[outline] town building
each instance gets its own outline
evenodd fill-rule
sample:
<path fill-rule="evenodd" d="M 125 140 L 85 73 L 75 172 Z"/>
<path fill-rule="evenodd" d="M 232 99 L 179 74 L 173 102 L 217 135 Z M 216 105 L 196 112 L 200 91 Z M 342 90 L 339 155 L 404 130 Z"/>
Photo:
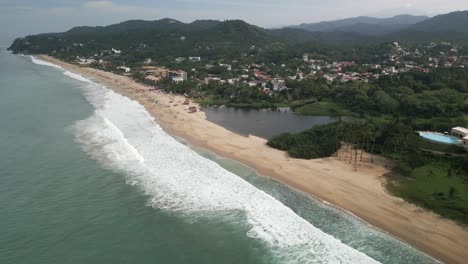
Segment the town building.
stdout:
<path fill-rule="evenodd" d="M 181 62 L 185 61 L 185 58 L 183 57 L 179 57 L 175 59 L 175 61 L 180 63 Z"/>
<path fill-rule="evenodd" d="M 162 78 L 158 76 L 154 76 L 150 75 L 151 76 L 145 76 L 145 78 L 144 78 L 146 82 L 150 83 L 157 84 Z"/>
<path fill-rule="evenodd" d="M 173 82 L 180 82 L 187 81 L 187 73 L 185 71 L 179 70 L 173 70 L 175 71 L 170 71 L 170 75 Z"/>
<path fill-rule="evenodd" d="M 271 84 L 273 85 L 273 90 L 276 91 L 282 91 L 286 89 L 287 89 L 285 82 L 286 81 L 276 78 L 275 78 L 271 80 Z"/>
<path fill-rule="evenodd" d="M 121 52 L 123 51 L 119 50 L 112 48 L 112 53 L 117 54 L 121 54 Z"/>
<path fill-rule="evenodd" d="M 170 70 L 166 68 L 162 67 L 150 66 L 142 66 L 141 69 L 144 75 L 147 76 L 154 76 L 158 77 L 165 78 L 169 77 Z"/>
<path fill-rule="evenodd" d="M 76 60 L 78 64 L 83 65 L 88 65 L 96 62 L 96 60 L 94 59 L 84 59 L 79 57 L 78 56 Z"/>
<path fill-rule="evenodd" d="M 131 72 L 131 68 L 124 66 L 119 66 L 117 69 L 123 70 L 126 74 L 127 73 Z"/>

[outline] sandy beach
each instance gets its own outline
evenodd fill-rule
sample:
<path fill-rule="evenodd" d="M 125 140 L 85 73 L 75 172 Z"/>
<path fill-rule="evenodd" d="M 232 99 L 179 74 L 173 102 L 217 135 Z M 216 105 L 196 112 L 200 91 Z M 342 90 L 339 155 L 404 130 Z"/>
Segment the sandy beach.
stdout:
<path fill-rule="evenodd" d="M 312 160 L 301 160 L 289 158 L 285 152 L 268 147 L 264 139 L 252 136 L 247 137 L 239 135 L 206 120 L 204 112 L 188 113 L 185 97 L 147 90 L 147 86 L 137 83 L 126 77 L 103 71 L 68 64 L 47 56 L 39 56 L 42 59 L 61 66 L 69 71 L 80 74 L 138 102 L 144 106 L 150 114 L 154 116 L 161 127 L 169 133 L 186 139 L 190 144 L 210 150 L 221 156 L 236 160 L 253 168 L 260 174 L 274 178 L 296 189 L 348 211 L 374 226 L 394 236 L 433 257 L 447 263 L 466 263 L 468 259 L 468 229 L 409 203 L 388 193 L 385 188 L 385 174 L 390 171 L 382 164 L 386 162 L 378 157 L 374 163 L 362 162 L 356 171 L 344 156 Z M 190 106 L 200 107 L 191 101 Z"/>

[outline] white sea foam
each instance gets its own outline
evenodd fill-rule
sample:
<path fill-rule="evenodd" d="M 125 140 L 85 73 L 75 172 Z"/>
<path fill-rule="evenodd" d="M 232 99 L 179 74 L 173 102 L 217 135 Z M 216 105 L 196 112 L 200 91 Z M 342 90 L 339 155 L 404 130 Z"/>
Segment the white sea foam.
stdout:
<path fill-rule="evenodd" d="M 87 99 L 97 108 L 93 116 L 76 124 L 75 129 L 76 140 L 91 157 L 106 167 L 126 172 L 130 175 L 127 180 L 128 184 L 140 186 L 150 198 L 149 205 L 170 211 L 195 212 L 242 212 L 246 214 L 250 229 L 247 235 L 265 241 L 288 262 L 307 263 L 374 263 L 374 260 L 362 253 L 349 247 L 333 237 L 319 230 L 277 200 L 221 167 L 216 163 L 199 155 L 164 132 L 140 104 L 101 86 L 88 83 L 84 89 Z"/>
<path fill-rule="evenodd" d="M 187 212 L 241 212 L 245 213 L 250 229 L 246 235 L 267 242 L 278 255 L 282 259 L 289 263 L 377 263 L 372 258 L 346 245 L 315 227 L 271 196 L 256 188 L 241 178 L 224 169 L 214 162 L 203 157 L 165 133 L 141 105 L 102 86 L 96 84 L 80 75 L 64 71 L 65 75 L 84 82 L 83 91 L 86 98 L 97 109 L 90 118 L 77 122 L 74 128 L 76 140 L 87 154 L 107 168 L 126 172 L 128 176 L 127 184 L 139 186 L 150 197 L 149 204 L 165 210 Z M 34 63 L 64 69 L 56 65 L 32 58 Z"/>
<path fill-rule="evenodd" d="M 93 84 L 95 83 L 90 80 L 86 78 L 81 75 L 70 72 L 69 71 L 65 71 L 64 74 L 65 75 L 69 77 L 73 78 L 77 80 L 91 84 Z"/>
<path fill-rule="evenodd" d="M 62 67 L 45 61 L 41 60 L 34 56 L 31 56 L 31 59 L 33 63 L 40 65 L 52 67 L 59 69 L 63 69 Z"/>

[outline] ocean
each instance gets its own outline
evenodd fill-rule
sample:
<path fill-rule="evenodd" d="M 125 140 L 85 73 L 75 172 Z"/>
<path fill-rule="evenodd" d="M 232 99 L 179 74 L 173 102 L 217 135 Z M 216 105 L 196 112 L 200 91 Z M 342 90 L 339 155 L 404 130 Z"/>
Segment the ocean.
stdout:
<path fill-rule="evenodd" d="M 192 147 L 182 140 L 173 138 L 162 130 L 141 105 L 83 77 L 28 56 L 12 55 L 2 49 L 0 56 L 0 181 L 0 263 L 101 263 L 285 263 L 435 263 L 433 259 L 384 233 L 375 229 L 353 216 L 294 190 L 267 177 L 260 177 L 251 169 L 235 161 L 220 157 L 206 150 Z"/>

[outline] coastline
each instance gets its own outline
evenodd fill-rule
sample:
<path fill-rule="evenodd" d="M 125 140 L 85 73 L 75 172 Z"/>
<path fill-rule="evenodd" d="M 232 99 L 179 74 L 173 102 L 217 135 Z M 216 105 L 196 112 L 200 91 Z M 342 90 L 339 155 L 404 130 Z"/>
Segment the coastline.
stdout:
<path fill-rule="evenodd" d="M 82 75 L 104 85 L 109 88 L 142 104 L 164 130 L 186 140 L 192 145 L 210 150 L 218 155 L 239 161 L 256 170 L 260 175 L 267 175 L 298 190 L 350 212 L 372 225 L 383 230 L 435 258 L 448 263 L 463 263 L 468 257 L 468 230 L 451 221 L 424 210 L 388 193 L 383 185 L 385 180 L 384 175 L 389 172 L 386 168 L 377 164 L 363 163 L 356 173 L 350 164 L 335 157 L 308 161 L 291 159 L 284 152 L 265 146 L 266 140 L 254 136 L 244 137 L 206 120 L 204 113 L 199 111 L 191 114 L 184 108 L 188 107 L 182 104 L 185 97 L 153 92 L 143 93 L 144 85 L 135 82 L 126 77 L 94 69 L 81 67 L 65 63 L 47 56 L 39 56 L 44 60 L 62 66 L 63 68 Z M 190 106 L 197 106 L 193 102 Z"/>

